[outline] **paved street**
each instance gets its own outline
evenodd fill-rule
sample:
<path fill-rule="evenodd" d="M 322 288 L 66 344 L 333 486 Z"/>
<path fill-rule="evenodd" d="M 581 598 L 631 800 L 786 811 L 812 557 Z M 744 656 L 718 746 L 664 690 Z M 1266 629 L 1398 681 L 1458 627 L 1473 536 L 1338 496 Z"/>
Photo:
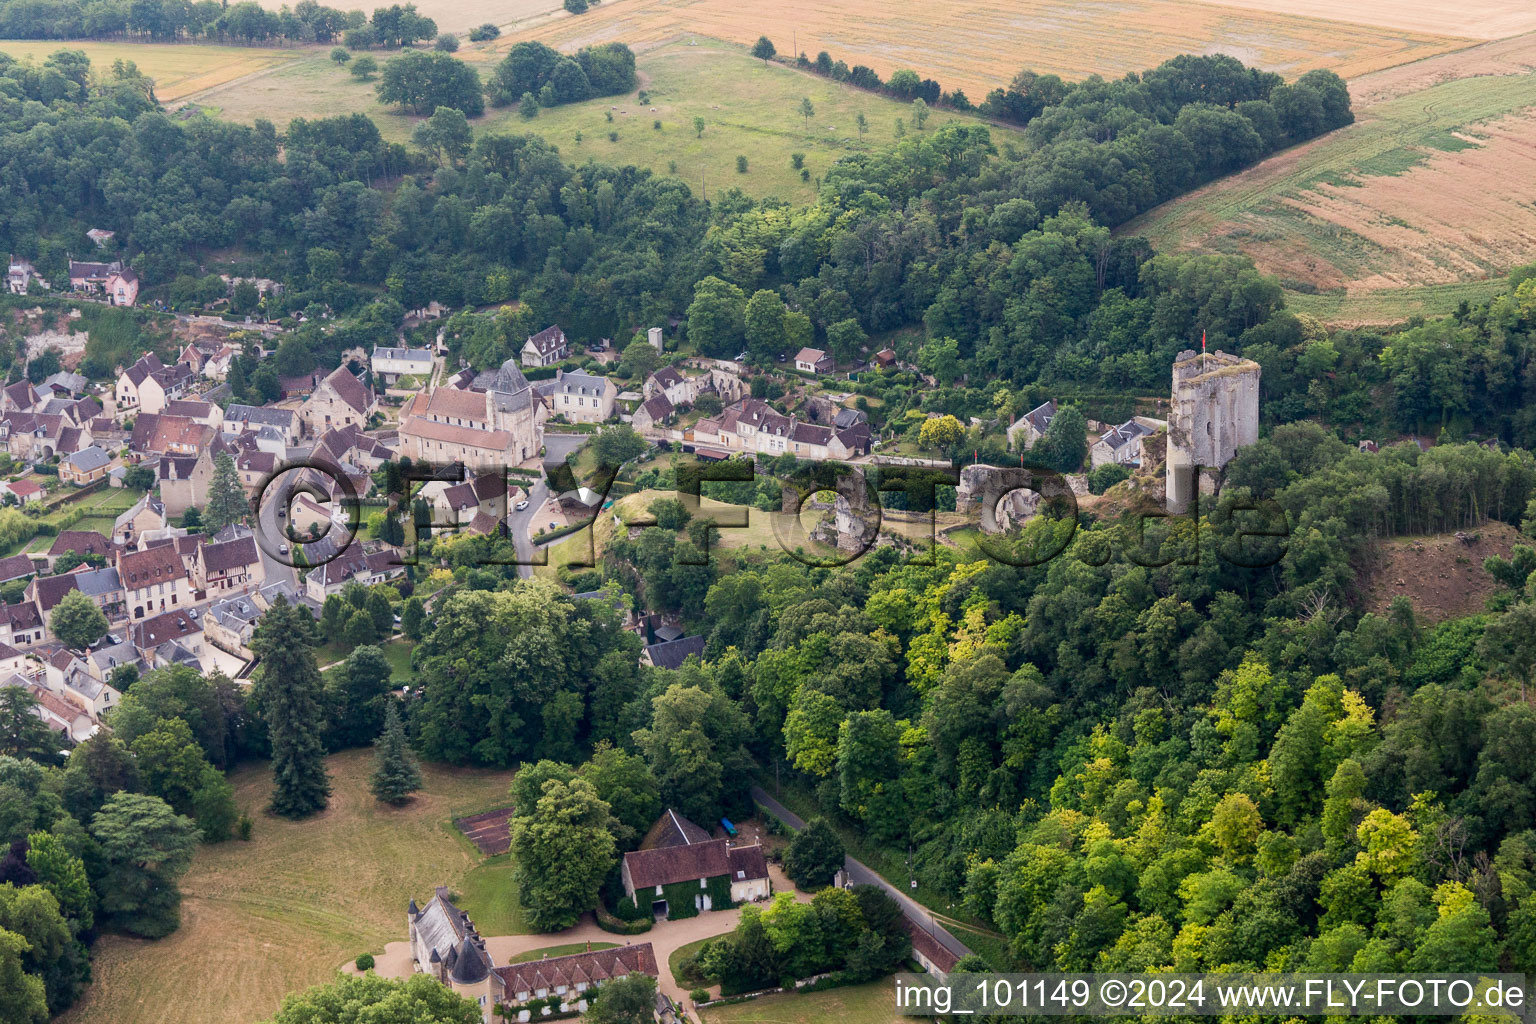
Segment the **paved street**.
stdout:
<path fill-rule="evenodd" d="M 933 918 L 925 908 L 863 864 L 850 856 L 845 858 L 845 868 L 853 884 L 873 884 L 885 890 L 901 907 L 906 916 L 956 956 L 966 956 L 972 951 Z M 805 827 L 805 822 L 760 788 L 754 785 L 751 791 L 756 801 L 793 828 L 799 829 Z"/>

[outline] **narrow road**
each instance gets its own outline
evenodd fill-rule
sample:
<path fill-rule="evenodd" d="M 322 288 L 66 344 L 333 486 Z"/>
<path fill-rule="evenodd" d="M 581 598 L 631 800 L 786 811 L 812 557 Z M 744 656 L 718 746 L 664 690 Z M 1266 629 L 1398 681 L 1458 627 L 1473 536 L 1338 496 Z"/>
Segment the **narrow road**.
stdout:
<path fill-rule="evenodd" d="M 886 891 L 901 908 L 907 917 L 930 935 L 945 948 L 959 957 L 969 955 L 972 951 L 958 940 L 921 905 L 860 862 L 849 856 L 845 858 L 845 868 L 851 881 L 856 884 L 873 884 Z M 753 786 L 750 792 L 756 801 L 785 823 L 796 829 L 805 828 L 805 822 L 764 791 L 761 787 Z"/>

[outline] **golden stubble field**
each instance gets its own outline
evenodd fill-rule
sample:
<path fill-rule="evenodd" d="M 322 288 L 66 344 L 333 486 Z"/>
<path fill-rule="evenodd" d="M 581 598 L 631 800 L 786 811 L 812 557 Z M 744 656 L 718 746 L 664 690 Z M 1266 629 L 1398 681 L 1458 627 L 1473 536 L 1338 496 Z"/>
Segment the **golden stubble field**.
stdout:
<path fill-rule="evenodd" d="M 173 103 L 199 92 L 231 84 L 249 76 L 258 76 L 308 54 L 310 50 L 209 45 L 41 40 L 0 40 L 0 51 L 16 59 L 41 61 L 60 49 L 83 51 L 90 60 L 95 74 L 107 76 L 116 60 L 133 61 L 141 72 L 154 80 L 156 97 L 163 103 Z"/>
<path fill-rule="evenodd" d="M 1161 249 L 1239 251 L 1301 293 L 1296 305 L 1338 323 L 1377 323 L 1444 311 L 1493 287 L 1511 267 L 1536 259 L 1536 208 L 1522 184 L 1536 180 L 1536 34 L 1481 45 L 1351 81 L 1358 122 L 1164 205 L 1121 229 L 1122 234 L 1145 234 Z M 1399 309 L 1389 299 L 1399 293 L 1406 299 Z"/>
<path fill-rule="evenodd" d="M 1291 77 L 1322 66 L 1350 76 L 1411 61 L 1461 46 L 1454 17 L 1434 32 L 1366 25 L 1186 0 L 947 0 L 939 6 L 891 0 L 832 3 L 825 0 L 781 0 L 771 5 L 742 4 L 736 0 L 608 0 L 580 17 L 560 16 L 498 42 L 508 47 L 515 38 L 537 38 L 566 51 L 596 42 L 621 41 L 638 48 L 696 35 L 747 44 L 766 34 L 782 53 L 827 51 L 837 58 L 869 65 L 884 77 L 902 66 L 938 80 L 945 89 L 962 88 L 976 102 L 1024 67 L 1078 79 L 1097 73 L 1109 78 L 1146 69 L 1180 53 L 1226 53 Z"/>

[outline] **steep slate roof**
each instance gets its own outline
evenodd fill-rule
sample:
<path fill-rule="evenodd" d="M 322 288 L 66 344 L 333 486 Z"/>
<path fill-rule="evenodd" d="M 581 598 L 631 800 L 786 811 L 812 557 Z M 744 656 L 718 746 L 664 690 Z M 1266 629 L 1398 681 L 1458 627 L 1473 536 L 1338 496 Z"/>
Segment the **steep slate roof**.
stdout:
<path fill-rule="evenodd" d="M 636 891 L 652 887 L 731 874 L 728 840 L 718 839 L 626 853 L 623 860 Z"/>
<path fill-rule="evenodd" d="M 111 456 L 99 447 L 92 445 L 82 450 L 66 456 L 64 460 L 81 472 L 90 472 L 107 466 L 111 460 Z"/>
<path fill-rule="evenodd" d="M 737 881 L 767 877 L 768 873 L 766 858 L 760 845 L 754 844 L 747 846 L 739 846 L 731 847 L 728 853 L 729 876 L 733 881 Z"/>
<path fill-rule="evenodd" d="M 641 843 L 641 849 L 658 849 L 711 841 L 706 831 L 669 807 L 655 822 Z"/>
<path fill-rule="evenodd" d="M 292 428 L 296 414 L 293 410 L 263 407 L 256 407 L 232 403 L 225 411 L 225 422 L 235 421 L 274 427 L 285 430 Z"/>
<path fill-rule="evenodd" d="M 540 354 L 546 356 L 560 348 L 566 341 L 564 333 L 558 325 L 551 325 L 538 333 L 529 337 L 526 343 L 531 343 Z"/>
<path fill-rule="evenodd" d="M 451 981 L 461 984 L 478 984 L 488 977 L 490 970 L 490 964 L 487 956 L 481 949 L 473 937 L 465 935 L 457 949 L 457 953 L 451 974 Z"/>
<path fill-rule="evenodd" d="M 119 556 L 118 567 L 120 576 L 126 589 L 139 589 L 154 583 L 171 583 L 184 576 L 184 566 L 174 544 L 165 544 L 141 551 L 125 552 Z"/>
<path fill-rule="evenodd" d="M 577 983 L 597 984 L 616 978 L 638 973 L 655 978 L 659 973 L 652 943 L 646 942 L 525 962 L 494 969 L 509 996 L 545 989 L 553 990 L 561 985 L 574 987 Z"/>
<path fill-rule="evenodd" d="M 1133 419 L 1123 424 L 1110 428 L 1102 434 L 1099 440 L 1113 450 L 1117 450 L 1136 438 L 1150 434 L 1154 431 Z"/>
<path fill-rule="evenodd" d="M 78 555 L 97 554 L 105 556 L 112 552 L 112 544 L 106 537 L 94 531 L 78 530 L 64 530 L 59 533 L 48 552 L 49 557 L 60 556 L 72 550 Z"/>
<path fill-rule="evenodd" d="M 673 669 L 680 668 L 688 656 L 693 655 L 702 658 L 705 649 L 707 638 L 701 634 L 647 646 L 645 650 L 654 666 L 658 668 Z"/>
<path fill-rule="evenodd" d="M 431 950 L 433 959 L 440 960 L 454 950 L 472 929 L 467 915 L 448 900 L 448 890 L 444 887 L 438 887 L 434 896 L 422 910 L 413 912 L 413 920 L 418 938 L 426 948 Z M 412 899 L 410 907 L 414 908 L 416 903 Z"/>
<path fill-rule="evenodd" d="M 149 650 L 168 642 L 177 640 L 202 631 L 202 625 L 187 611 L 169 611 L 134 624 L 131 628 L 132 641 L 139 650 Z"/>
<path fill-rule="evenodd" d="M 249 536 L 224 542 L 203 545 L 199 550 L 205 569 L 209 572 L 227 572 L 233 569 L 257 563 L 259 556 L 254 538 Z"/>
<path fill-rule="evenodd" d="M 361 414 L 366 414 L 369 406 L 373 404 L 373 396 L 370 389 L 344 365 L 331 373 L 325 381 L 345 403 Z"/>
<path fill-rule="evenodd" d="M 210 403 L 193 400 L 172 400 L 167 403 L 164 410 L 166 414 L 193 418 L 206 417 L 211 414 L 213 407 Z"/>
<path fill-rule="evenodd" d="M 1057 411 L 1057 406 L 1055 400 L 1049 400 L 1024 414 L 1020 419 L 1026 422 L 1038 433 L 1044 434 Z"/>
<path fill-rule="evenodd" d="M 658 392 L 655 396 L 645 401 L 641 407 L 655 421 L 661 420 L 672 414 L 674 407 L 664 393 Z"/>
<path fill-rule="evenodd" d="M 28 556 L 19 554 L 0 559 L 0 582 L 6 582 L 34 574 L 37 570 Z"/>
<path fill-rule="evenodd" d="M 652 379 L 662 388 L 669 387 L 686 382 L 683 376 L 674 366 L 666 366 L 655 371 L 652 375 Z"/>

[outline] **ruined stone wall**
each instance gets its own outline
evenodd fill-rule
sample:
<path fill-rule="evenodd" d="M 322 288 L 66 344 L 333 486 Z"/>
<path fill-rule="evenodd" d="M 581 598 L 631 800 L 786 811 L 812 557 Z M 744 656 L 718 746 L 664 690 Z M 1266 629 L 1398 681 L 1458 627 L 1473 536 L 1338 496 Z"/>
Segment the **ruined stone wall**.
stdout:
<path fill-rule="evenodd" d="M 1258 399 L 1261 368 L 1258 363 L 1219 351 L 1205 355 L 1187 349 L 1174 363 L 1166 465 L 1166 493 L 1169 512 L 1185 512 L 1197 486 L 1206 494 L 1214 490 L 1214 475 L 1234 457 L 1240 448 L 1257 441 L 1259 420 Z M 1196 467 L 1212 471 L 1195 480 Z"/>

